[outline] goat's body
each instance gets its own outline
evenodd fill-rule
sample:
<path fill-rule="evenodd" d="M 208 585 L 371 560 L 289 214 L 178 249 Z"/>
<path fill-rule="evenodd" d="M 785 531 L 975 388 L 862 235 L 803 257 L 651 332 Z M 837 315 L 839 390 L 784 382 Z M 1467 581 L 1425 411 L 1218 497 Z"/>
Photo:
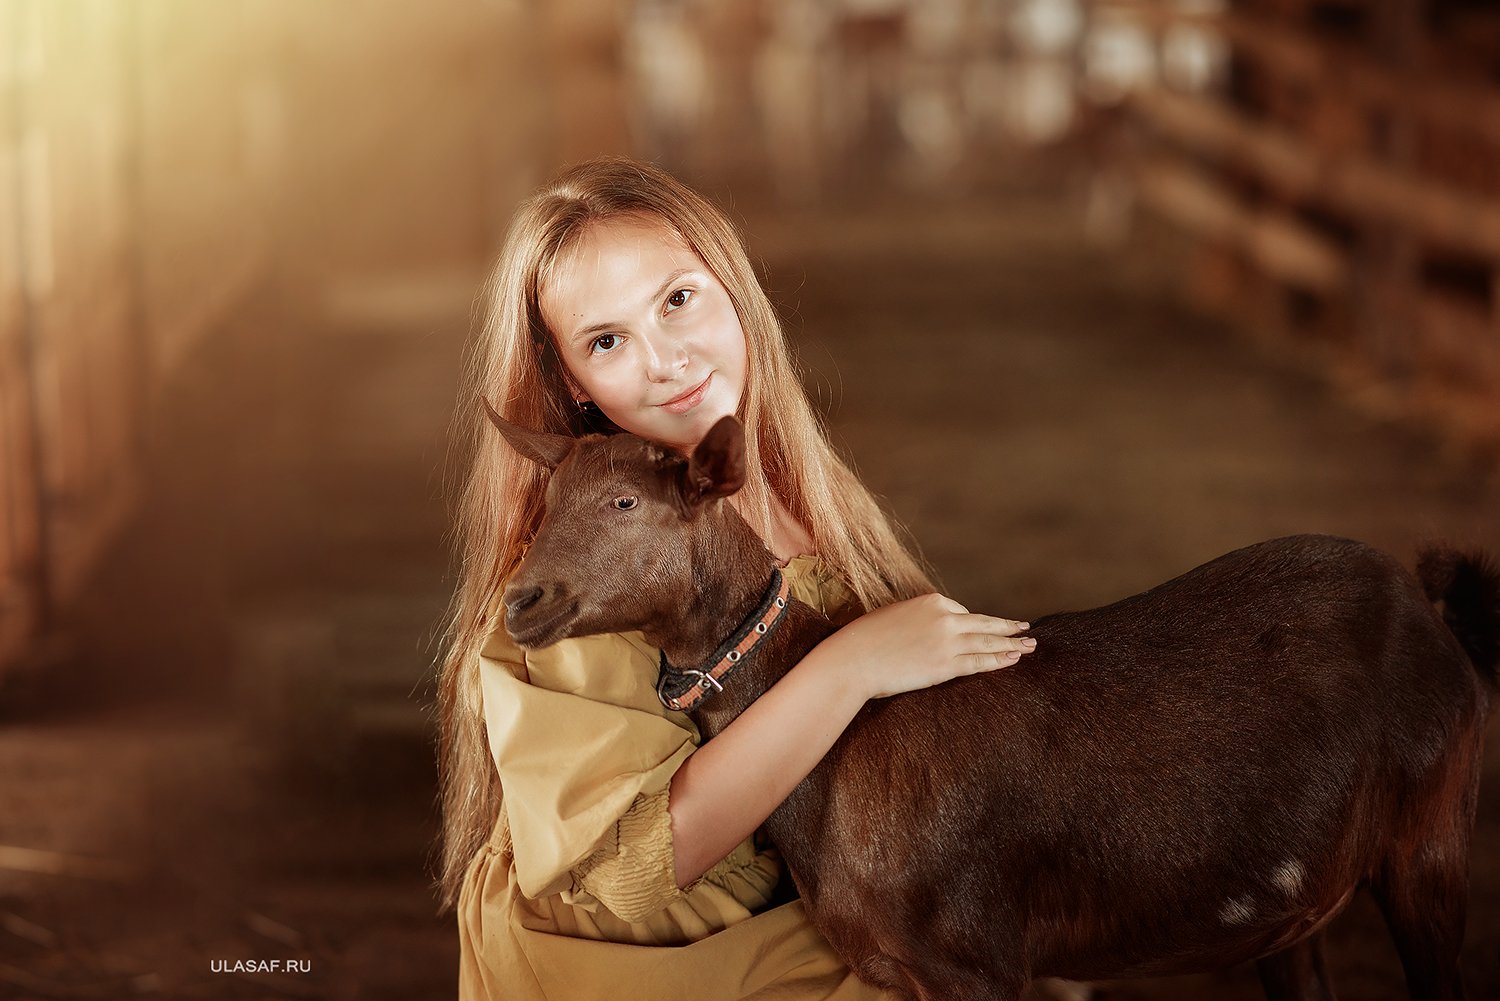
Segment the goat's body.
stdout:
<path fill-rule="evenodd" d="M 876 984 L 933 997 L 988 997 L 972 985 L 1020 985 L 1035 975 L 1090 979 L 1188 972 L 1265 956 L 1306 937 L 1343 906 L 1359 883 L 1379 879 L 1397 856 L 1434 848 L 1467 856 L 1487 694 L 1466 654 L 1413 578 L 1386 555 L 1349 540 L 1306 535 L 1240 549 L 1137 596 L 1091 611 L 1052 615 L 1034 622 L 1037 651 L 1016 667 L 870 703 L 817 768 L 766 824 L 798 881 L 815 923 L 856 970 Z M 804 627 L 807 647 L 823 632 Z M 704 717 L 712 733 L 728 721 Z"/>
<path fill-rule="evenodd" d="M 1415 578 L 1388 556 L 1348 539 L 1297 535 L 1230 553 L 1144 593 L 1096 610 L 1047 616 L 1030 629 L 1038 647 L 1015 667 L 869 703 L 765 825 L 787 859 L 814 923 L 864 979 L 921 1001 L 1012 1001 L 1033 976 L 1097 979 L 1193 971 L 1254 959 L 1272 1001 L 1331 997 L 1318 931 L 1362 883 L 1371 888 L 1388 922 L 1414 998 L 1456 999 L 1483 725 L 1500 660 L 1500 576 L 1485 558 L 1438 548 L 1424 552 Z M 762 542 L 730 506 L 714 502 L 743 482 L 743 441 L 734 418 L 724 417 L 686 459 L 627 435 L 573 440 L 527 433 L 491 416 L 524 453 L 557 466 L 539 534 L 506 589 L 507 627 L 523 646 L 597 632 L 641 629 L 675 664 L 702 664 L 760 601 L 771 562 Z M 721 731 L 833 629 L 826 618 L 794 601 L 785 620 L 692 715 L 707 738 Z"/>

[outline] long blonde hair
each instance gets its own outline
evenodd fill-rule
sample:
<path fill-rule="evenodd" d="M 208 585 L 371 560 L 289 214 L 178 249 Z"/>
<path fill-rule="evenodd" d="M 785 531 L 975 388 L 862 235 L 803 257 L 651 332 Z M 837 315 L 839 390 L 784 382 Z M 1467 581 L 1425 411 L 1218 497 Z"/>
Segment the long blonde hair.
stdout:
<path fill-rule="evenodd" d="M 871 495 L 832 447 L 798 377 L 780 324 L 731 222 L 707 200 L 655 166 L 612 156 L 577 165 L 520 205 L 483 293 L 485 317 L 467 353 L 452 441 L 467 469 L 454 511 L 459 580 L 448 613 L 438 695 L 443 841 L 438 887 L 443 910 L 455 906 L 465 870 L 499 818 L 500 787 L 489 753 L 480 695 L 479 652 L 491 628 L 497 593 L 540 521 L 545 473 L 504 445 L 485 418 L 477 397 L 485 394 L 507 419 L 522 426 L 575 435 L 592 429 L 573 402 L 538 302 L 555 262 L 590 224 L 622 215 L 655 217 L 671 227 L 700 258 L 728 292 L 746 336 L 749 366 L 739 415 L 746 428 L 747 482 L 737 507 L 764 538 L 770 538 L 773 493 L 808 530 L 819 555 L 868 609 L 934 590 L 926 570 Z"/>

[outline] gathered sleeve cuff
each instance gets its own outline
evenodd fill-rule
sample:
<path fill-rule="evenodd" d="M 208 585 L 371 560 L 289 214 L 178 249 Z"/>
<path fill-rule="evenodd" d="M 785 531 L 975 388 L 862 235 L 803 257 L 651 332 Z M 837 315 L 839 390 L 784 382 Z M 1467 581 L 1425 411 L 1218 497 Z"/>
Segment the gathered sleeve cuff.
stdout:
<path fill-rule="evenodd" d="M 638 795 L 634 803 L 594 852 L 573 870 L 576 889 L 596 900 L 622 920 L 633 923 L 643 921 L 694 889 L 702 878 L 681 889 L 676 886 L 675 863 L 667 789 L 655 793 Z"/>

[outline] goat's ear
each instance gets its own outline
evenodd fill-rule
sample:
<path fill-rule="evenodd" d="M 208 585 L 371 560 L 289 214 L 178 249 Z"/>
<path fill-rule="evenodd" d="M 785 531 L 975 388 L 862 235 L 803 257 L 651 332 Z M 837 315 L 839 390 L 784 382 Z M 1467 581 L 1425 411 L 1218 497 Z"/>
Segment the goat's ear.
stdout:
<path fill-rule="evenodd" d="M 683 473 L 682 493 L 689 511 L 695 510 L 705 501 L 732 495 L 742 487 L 745 481 L 745 445 L 743 427 L 735 417 L 727 414 L 715 424 L 693 452 Z"/>
<path fill-rule="evenodd" d="M 514 450 L 523 456 L 548 469 L 555 469 L 567 455 L 577 441 L 573 437 L 531 430 L 519 426 L 503 419 L 484 396 L 479 397 L 490 420 Z"/>

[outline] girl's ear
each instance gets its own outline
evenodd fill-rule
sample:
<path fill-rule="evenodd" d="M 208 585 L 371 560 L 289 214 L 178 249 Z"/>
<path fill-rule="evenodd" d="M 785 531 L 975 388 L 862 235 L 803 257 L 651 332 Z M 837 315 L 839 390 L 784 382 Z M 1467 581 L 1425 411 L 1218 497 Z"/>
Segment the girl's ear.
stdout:
<path fill-rule="evenodd" d="M 576 384 L 571 375 L 567 370 L 565 365 L 561 365 L 561 373 L 564 383 L 565 388 L 574 401 L 579 404 L 587 402 L 586 395 L 580 387 Z"/>
<path fill-rule="evenodd" d="M 576 443 L 576 439 L 566 435 L 559 435 L 523 428 L 503 419 L 484 396 L 479 397 L 491 422 L 515 451 L 527 458 L 548 469 L 555 469 L 568 454 Z"/>
<path fill-rule="evenodd" d="M 557 376 L 561 379 L 565 390 L 574 401 L 578 403 L 585 402 L 587 395 L 576 382 L 566 363 L 561 357 L 556 344 L 548 333 L 548 352 L 551 362 L 555 364 Z"/>
<path fill-rule="evenodd" d="M 745 444 L 743 427 L 733 415 L 726 415 L 717 422 L 693 452 L 683 473 L 682 488 L 683 499 L 690 511 L 694 511 L 708 500 L 730 496 L 739 490 L 745 483 Z"/>

